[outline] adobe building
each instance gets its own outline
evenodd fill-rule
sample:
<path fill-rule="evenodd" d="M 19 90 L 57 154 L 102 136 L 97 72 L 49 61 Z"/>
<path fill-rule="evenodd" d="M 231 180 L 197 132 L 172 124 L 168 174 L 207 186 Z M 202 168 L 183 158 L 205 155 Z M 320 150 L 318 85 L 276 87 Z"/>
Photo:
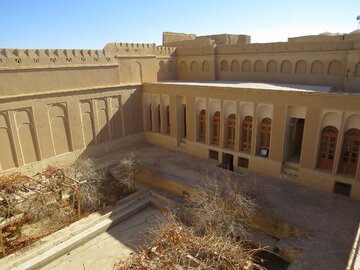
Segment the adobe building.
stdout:
<path fill-rule="evenodd" d="M 360 200 L 360 31 L 347 34 L 337 34 L 325 33 L 320 35 L 290 38 L 285 42 L 256 44 L 250 42 L 250 36 L 224 34 L 198 37 L 192 34 L 163 33 L 163 46 L 149 44 L 109 43 L 101 50 L 52 50 L 0 49 L 0 174 L 6 174 L 17 171 L 29 172 L 38 170 L 55 161 L 59 164 L 70 163 L 83 156 L 97 156 L 117 150 L 123 146 L 145 141 L 164 147 L 219 161 L 223 167 L 232 170 L 250 170 L 305 185 L 328 192 L 338 192 Z"/>

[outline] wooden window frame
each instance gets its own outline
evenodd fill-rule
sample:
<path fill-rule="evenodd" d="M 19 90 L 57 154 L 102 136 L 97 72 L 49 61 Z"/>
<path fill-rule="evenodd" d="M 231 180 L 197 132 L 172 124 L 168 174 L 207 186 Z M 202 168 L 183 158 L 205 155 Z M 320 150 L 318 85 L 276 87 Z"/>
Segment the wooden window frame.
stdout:
<path fill-rule="evenodd" d="M 343 140 L 342 153 L 339 168 L 339 172 L 355 176 L 359 159 L 360 149 L 360 130 L 358 129 L 350 129 L 345 132 Z"/>
<path fill-rule="evenodd" d="M 218 111 L 214 113 L 213 120 L 213 144 L 215 145 L 219 145 L 220 139 L 220 112 Z"/>
<path fill-rule="evenodd" d="M 241 147 L 242 151 L 250 153 L 251 149 L 252 135 L 253 117 L 251 116 L 246 116 L 243 121 L 242 124 L 242 140 Z"/>
<path fill-rule="evenodd" d="M 271 135 L 271 130 L 272 120 L 269 118 L 265 118 L 261 121 L 260 126 L 260 134 L 259 147 L 260 149 L 259 154 L 265 157 L 266 157 L 269 155 L 269 151 Z"/>
<path fill-rule="evenodd" d="M 331 171 L 333 169 L 336 147 L 338 136 L 338 129 L 332 126 L 328 126 L 324 128 L 323 128 L 321 133 L 320 144 L 318 162 L 318 168 L 329 170 Z"/>
<path fill-rule="evenodd" d="M 235 114 L 230 114 L 227 119 L 227 147 L 232 148 L 236 147 L 235 146 L 235 134 L 236 122 L 236 118 Z"/>
<path fill-rule="evenodd" d="M 199 141 L 205 143 L 206 141 L 206 110 L 201 110 L 201 111 L 199 115 Z"/>

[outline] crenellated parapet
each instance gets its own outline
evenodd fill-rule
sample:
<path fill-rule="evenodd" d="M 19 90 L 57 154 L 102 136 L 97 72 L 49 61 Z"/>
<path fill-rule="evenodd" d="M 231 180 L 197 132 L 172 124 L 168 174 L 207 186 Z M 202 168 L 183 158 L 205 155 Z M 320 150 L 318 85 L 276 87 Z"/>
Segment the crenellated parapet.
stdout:
<path fill-rule="evenodd" d="M 116 56 L 117 57 L 134 57 L 132 56 L 139 57 L 145 56 L 160 57 L 171 57 L 175 56 L 176 52 L 176 47 L 161 46 L 157 46 L 153 43 L 150 44 L 131 43 L 108 43 L 104 49 L 107 54 Z"/>
<path fill-rule="evenodd" d="M 81 65 L 102 64 L 114 62 L 114 56 L 107 54 L 105 50 L 97 50 L 75 49 L 0 49 L 0 68 L 10 68 L 33 67 L 40 67 L 72 65 Z"/>
<path fill-rule="evenodd" d="M 258 53 L 285 53 L 289 52 L 293 53 L 302 52 L 315 52 L 338 51 L 345 51 L 354 49 L 355 41 L 336 41 L 324 43 L 324 42 L 315 42 L 288 42 L 266 43 L 258 43 L 235 45 L 220 45 L 216 46 L 216 54 L 235 54 Z"/>
<path fill-rule="evenodd" d="M 157 57 L 175 57 L 176 55 L 176 47 L 161 46 L 157 46 L 155 52 Z"/>
<path fill-rule="evenodd" d="M 142 44 L 140 43 L 108 43 L 104 48 L 107 54 L 114 55 L 117 57 L 121 57 L 140 56 L 152 56 L 156 54 L 156 47 L 155 43 Z"/>

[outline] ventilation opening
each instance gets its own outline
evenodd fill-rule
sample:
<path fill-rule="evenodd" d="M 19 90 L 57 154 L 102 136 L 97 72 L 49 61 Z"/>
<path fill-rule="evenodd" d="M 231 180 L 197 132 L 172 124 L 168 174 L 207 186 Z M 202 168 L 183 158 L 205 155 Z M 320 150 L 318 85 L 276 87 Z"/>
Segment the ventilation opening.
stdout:
<path fill-rule="evenodd" d="M 249 163 L 249 159 L 241 157 L 238 157 L 238 165 L 239 167 L 248 169 Z"/>
<path fill-rule="evenodd" d="M 351 191 L 351 185 L 349 184 L 347 184 L 339 182 L 335 182 L 334 188 L 333 192 L 336 193 L 344 195 L 349 196 Z"/>
<path fill-rule="evenodd" d="M 217 152 L 219 151 L 209 150 L 209 158 L 211 159 L 218 160 L 219 153 Z"/>

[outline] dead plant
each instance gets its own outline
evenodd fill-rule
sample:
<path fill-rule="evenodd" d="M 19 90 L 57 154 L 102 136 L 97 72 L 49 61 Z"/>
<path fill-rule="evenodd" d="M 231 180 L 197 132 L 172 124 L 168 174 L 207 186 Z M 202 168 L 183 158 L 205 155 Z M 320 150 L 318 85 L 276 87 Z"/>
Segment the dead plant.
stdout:
<path fill-rule="evenodd" d="M 227 238 L 246 239 L 247 234 L 248 222 L 254 214 L 256 207 L 255 200 L 243 194 L 241 187 L 232 181 L 229 177 L 225 177 L 221 182 L 216 179 L 207 176 L 200 187 L 186 195 L 186 204 L 194 218 L 194 223 L 198 232 L 201 232 L 207 234 L 214 234 Z"/>
<path fill-rule="evenodd" d="M 106 175 L 106 171 L 102 169 L 96 169 L 95 165 L 92 159 L 81 159 L 76 162 L 72 168 L 70 175 L 70 177 L 73 181 L 71 185 L 73 189 L 72 197 L 74 204 L 78 204 L 80 199 L 81 210 L 88 212 L 92 212 L 98 210 L 101 204 L 102 198 L 101 190 L 103 185 L 103 180 Z"/>
<path fill-rule="evenodd" d="M 117 269 L 149 269 L 153 270 L 162 269 L 219 269 L 223 270 L 246 269 L 265 269 L 256 262 L 256 255 L 261 249 L 254 248 L 250 242 L 246 241 L 248 224 L 256 209 L 255 199 L 244 190 L 243 186 L 230 180 L 230 175 L 224 175 L 224 179 L 219 181 L 206 175 L 202 184 L 195 190 L 185 196 L 187 211 L 191 216 L 189 226 L 183 224 L 172 215 L 164 219 L 152 234 L 154 239 L 150 246 L 144 249 L 140 249 L 138 253 L 131 255 L 129 259 L 120 263 Z"/>
<path fill-rule="evenodd" d="M 120 177 L 118 179 L 120 185 L 125 187 L 130 190 L 135 190 L 135 181 L 134 183 L 137 167 L 136 154 L 134 151 L 127 153 L 120 161 L 116 168 L 118 169 L 120 173 Z"/>
<path fill-rule="evenodd" d="M 157 270 L 170 269 L 220 269 L 224 270 L 247 269 L 264 269 L 257 264 L 253 258 L 258 249 L 246 248 L 246 242 L 237 242 L 232 239 L 220 236 L 213 233 L 202 235 L 196 234 L 194 228 L 186 226 L 179 222 L 175 218 L 171 217 L 166 219 L 158 228 L 153 231 L 154 240 L 150 246 L 144 249 L 140 249 L 137 253 L 133 254 L 125 261 L 120 262 L 118 266 L 118 270 L 145 269 Z"/>

